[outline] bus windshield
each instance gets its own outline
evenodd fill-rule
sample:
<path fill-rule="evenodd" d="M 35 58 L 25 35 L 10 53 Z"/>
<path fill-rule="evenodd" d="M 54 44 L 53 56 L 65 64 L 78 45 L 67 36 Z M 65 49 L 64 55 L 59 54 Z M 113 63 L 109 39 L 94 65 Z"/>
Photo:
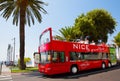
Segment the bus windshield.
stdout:
<path fill-rule="evenodd" d="M 40 40 L 40 45 L 45 44 L 49 42 L 50 42 L 50 31 L 48 31 L 44 32 L 42 35 L 41 33 Z"/>
<path fill-rule="evenodd" d="M 43 64 L 50 63 L 50 52 L 41 52 L 40 55 L 40 63 Z"/>

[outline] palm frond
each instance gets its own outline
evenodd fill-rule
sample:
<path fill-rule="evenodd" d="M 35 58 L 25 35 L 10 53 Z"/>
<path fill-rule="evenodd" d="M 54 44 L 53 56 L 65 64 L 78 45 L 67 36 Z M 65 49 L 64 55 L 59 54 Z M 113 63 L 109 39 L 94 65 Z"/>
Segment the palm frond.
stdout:
<path fill-rule="evenodd" d="M 26 0 L 26 5 L 21 6 L 24 7 L 26 11 L 25 12 L 25 24 L 29 24 L 27 25 L 31 26 L 31 21 L 34 26 L 35 21 L 34 20 L 35 17 L 40 24 L 42 20 L 41 12 L 45 14 L 48 12 L 42 7 L 47 4 L 45 4 L 45 3 L 40 0 L 28 0 L 27 2 Z M 20 5 L 22 5 L 22 2 L 19 0 L 0 0 L 0 11 L 2 11 L 2 14 L 1 14 L 7 21 L 8 19 L 12 14 L 13 20 L 13 24 L 18 25 L 18 23 L 20 19 L 20 7 L 21 9 Z"/>
<path fill-rule="evenodd" d="M 15 7 L 14 6 L 14 1 L 12 0 L 4 0 L 6 1 L 2 1 L 0 5 L 0 11 L 3 11 L 1 15 L 6 19 L 8 19 L 11 15 Z"/>
<path fill-rule="evenodd" d="M 68 40 L 66 41 L 71 41 L 76 38 L 77 32 L 76 34 L 77 31 L 72 27 L 64 27 L 66 28 L 62 28 L 59 30 L 61 34 L 60 38 L 61 36 L 62 38 Z"/>

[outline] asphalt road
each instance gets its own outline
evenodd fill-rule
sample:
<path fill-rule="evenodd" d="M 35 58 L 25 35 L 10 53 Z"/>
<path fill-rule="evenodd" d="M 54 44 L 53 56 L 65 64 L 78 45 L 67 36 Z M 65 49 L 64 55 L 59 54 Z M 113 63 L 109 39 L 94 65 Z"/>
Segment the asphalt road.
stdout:
<path fill-rule="evenodd" d="M 84 71 L 77 73 L 79 74 L 73 75 L 68 73 L 66 74 L 61 74 L 52 76 L 48 76 L 41 74 L 38 72 L 22 73 L 12 74 L 13 81 L 120 81 L 120 66 L 116 66 L 103 70 L 99 69 L 95 70 Z"/>

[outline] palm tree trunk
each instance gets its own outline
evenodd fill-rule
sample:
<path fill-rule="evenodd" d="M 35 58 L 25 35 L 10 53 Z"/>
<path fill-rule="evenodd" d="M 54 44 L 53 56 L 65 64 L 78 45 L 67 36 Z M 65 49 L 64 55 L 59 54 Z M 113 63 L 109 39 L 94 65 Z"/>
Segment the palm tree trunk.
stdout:
<path fill-rule="evenodd" d="M 23 70 L 26 68 L 25 63 L 24 65 L 24 61 L 25 47 L 25 6 L 24 8 L 22 3 L 20 10 L 20 29 L 19 34 L 20 32 L 20 69 Z M 24 3 L 24 0 L 23 1 Z"/>

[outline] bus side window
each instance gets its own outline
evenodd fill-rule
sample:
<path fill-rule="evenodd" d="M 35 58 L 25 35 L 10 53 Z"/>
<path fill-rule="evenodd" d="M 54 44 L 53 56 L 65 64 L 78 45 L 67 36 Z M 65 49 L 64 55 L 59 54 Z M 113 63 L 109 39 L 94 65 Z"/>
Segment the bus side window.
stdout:
<path fill-rule="evenodd" d="M 106 57 L 107 58 L 109 58 L 109 54 L 107 52 Z"/>
<path fill-rule="evenodd" d="M 72 61 L 77 60 L 78 60 L 78 56 L 77 53 L 73 52 L 70 52 L 70 60 L 74 60 Z"/>
<path fill-rule="evenodd" d="M 60 62 L 64 62 L 65 60 L 64 52 L 60 52 L 59 54 Z"/>
<path fill-rule="evenodd" d="M 65 60 L 64 52 L 53 52 L 52 58 L 52 62 L 64 62 Z"/>
<path fill-rule="evenodd" d="M 102 55 L 102 59 L 107 59 L 108 58 L 108 54 L 107 53 L 103 53 Z"/>
<path fill-rule="evenodd" d="M 81 60 L 83 57 L 81 53 L 79 51 L 77 54 L 78 60 Z"/>
<path fill-rule="evenodd" d="M 98 55 L 98 59 L 102 59 L 102 52 L 99 52 Z"/>
<path fill-rule="evenodd" d="M 57 52 L 53 52 L 52 58 L 52 62 L 57 62 L 57 56 L 58 56 Z"/>
<path fill-rule="evenodd" d="M 85 54 L 81 53 L 81 60 L 84 60 L 84 55 Z"/>

